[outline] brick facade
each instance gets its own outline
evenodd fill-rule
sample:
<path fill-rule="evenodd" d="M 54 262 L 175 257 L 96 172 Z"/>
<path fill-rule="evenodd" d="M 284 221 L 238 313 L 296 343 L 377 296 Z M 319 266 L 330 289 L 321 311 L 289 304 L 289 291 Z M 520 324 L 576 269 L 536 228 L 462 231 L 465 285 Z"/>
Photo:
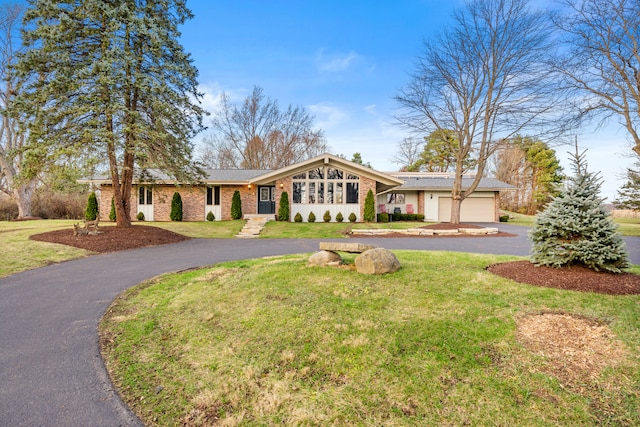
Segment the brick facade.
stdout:
<path fill-rule="evenodd" d="M 222 186 L 220 190 L 220 199 L 222 216 L 222 220 L 231 220 L 231 207 L 233 195 L 236 190 L 238 190 L 240 194 L 243 215 L 250 214 L 256 214 L 257 210 L 257 200 L 256 195 L 257 191 L 257 187 L 253 184 L 249 190 L 248 185 L 231 185 L 229 186 Z"/>
<path fill-rule="evenodd" d="M 376 181 L 365 177 L 361 175 L 359 182 L 359 196 L 360 214 L 357 220 L 358 222 L 362 222 L 364 217 L 364 210 L 366 197 L 369 190 L 373 191 L 374 197 L 376 194 Z M 377 217 L 373 221 L 377 221 Z M 375 204 L 375 198 L 374 201 Z"/>

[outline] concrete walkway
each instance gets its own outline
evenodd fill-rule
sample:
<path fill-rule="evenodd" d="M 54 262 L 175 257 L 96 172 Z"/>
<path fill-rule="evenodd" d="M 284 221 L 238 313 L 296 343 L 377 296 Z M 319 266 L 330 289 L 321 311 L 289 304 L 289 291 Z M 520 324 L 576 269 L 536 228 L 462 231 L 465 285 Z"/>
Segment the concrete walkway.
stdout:
<path fill-rule="evenodd" d="M 94 256 L 25 272 L 0 280 L 0 426 L 137 426 L 142 425 L 134 414 L 123 404 L 109 380 L 99 352 L 97 329 L 99 320 L 110 303 L 120 292 L 146 279 L 162 273 L 178 271 L 232 260 L 317 251 L 320 239 L 193 239 L 176 244 Z M 501 225 L 501 231 L 517 233 L 518 237 L 401 239 L 383 238 L 352 239 L 348 241 L 378 245 L 389 249 L 440 250 L 519 255 L 528 255 L 530 247 L 524 228 Z M 640 264 L 640 238 L 631 238 L 626 241 L 634 263 Z"/>

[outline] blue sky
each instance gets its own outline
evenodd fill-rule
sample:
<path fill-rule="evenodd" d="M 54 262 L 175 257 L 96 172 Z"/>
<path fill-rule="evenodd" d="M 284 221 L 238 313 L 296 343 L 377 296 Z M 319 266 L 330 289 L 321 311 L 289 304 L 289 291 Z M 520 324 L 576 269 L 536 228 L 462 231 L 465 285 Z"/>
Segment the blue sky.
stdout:
<path fill-rule="evenodd" d="M 398 166 L 392 163 L 397 144 L 407 133 L 393 122 L 397 106 L 392 97 L 408 80 L 417 56 L 421 53 L 423 40 L 433 35 L 449 22 L 451 13 L 462 1 L 416 0 L 371 0 L 367 1 L 333 0 L 266 1 L 252 0 L 190 0 L 187 4 L 196 16 L 182 27 L 182 42 L 199 69 L 201 90 L 206 93 L 203 104 L 210 112 L 216 108 L 220 93 L 224 90 L 234 102 L 244 99 L 255 85 L 262 87 L 266 95 L 278 101 L 281 106 L 300 105 L 315 115 L 317 127 L 324 130 L 332 152 L 350 157 L 357 152 L 376 169 L 386 171 L 397 170 Z M 589 148 L 587 157 L 591 171 L 600 171 L 604 181 L 602 196 L 615 199 L 617 188 L 622 185 L 621 174 L 632 161 L 621 154 L 629 152 L 624 131 L 614 123 L 602 130 L 585 129 L 577 130 L 581 147 Z M 566 172 L 570 172 L 566 151 L 573 151 L 571 147 L 555 147 Z"/>
<path fill-rule="evenodd" d="M 200 90 L 206 94 L 202 104 L 208 111 L 215 111 L 222 90 L 238 103 L 250 93 L 254 85 L 262 87 L 266 95 L 278 101 L 283 108 L 291 104 L 303 106 L 316 117 L 316 128 L 323 128 L 332 152 L 350 157 L 356 152 L 360 152 L 364 161 L 381 171 L 397 170 L 398 166 L 391 161 L 397 150 L 397 143 L 407 136 L 406 132 L 394 123 L 393 117 L 397 107 L 393 97 L 409 80 L 417 56 L 421 53 L 423 40 L 432 36 L 449 23 L 452 11 L 462 4 L 462 0 L 188 0 L 187 4 L 195 16 L 181 27 L 183 44 L 199 71 Z M 591 170 L 600 172 L 605 181 L 602 190 L 602 195 L 612 200 L 623 183 L 622 172 L 633 160 L 622 155 L 630 152 L 624 130 L 614 122 L 602 130 L 586 129 L 577 130 L 581 147 L 588 148 L 587 159 Z M 571 147 L 555 147 L 566 172 L 570 172 L 566 151 L 573 151 Z M 536 0 L 534 4 L 549 4 L 554 0 Z"/>

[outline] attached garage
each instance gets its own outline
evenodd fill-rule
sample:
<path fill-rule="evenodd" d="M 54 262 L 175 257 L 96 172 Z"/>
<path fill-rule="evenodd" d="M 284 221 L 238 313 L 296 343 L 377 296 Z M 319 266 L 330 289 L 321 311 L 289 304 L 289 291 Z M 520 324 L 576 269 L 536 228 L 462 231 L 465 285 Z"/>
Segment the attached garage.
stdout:
<path fill-rule="evenodd" d="M 485 193 L 471 196 L 467 198 L 462 202 L 461 209 L 461 222 L 496 222 L 496 199 L 493 193 Z M 438 200 L 438 218 L 439 222 L 450 222 L 452 201 L 452 197 L 440 197 Z"/>
<path fill-rule="evenodd" d="M 451 195 L 454 179 L 449 173 L 402 172 L 390 174 L 404 180 L 404 184 L 392 190 L 395 193 L 404 194 L 404 200 L 417 200 L 418 213 L 424 215 L 424 220 L 431 222 L 450 222 L 452 201 Z M 481 178 L 475 191 L 462 201 L 460 222 L 498 222 L 499 208 L 499 195 L 501 191 L 510 191 L 515 189 L 510 185 L 493 178 Z M 465 176 L 462 180 L 462 190 L 469 188 L 474 180 L 472 176 Z M 378 199 L 379 209 L 384 201 L 379 195 Z M 400 206 L 402 213 L 406 210 Z"/>

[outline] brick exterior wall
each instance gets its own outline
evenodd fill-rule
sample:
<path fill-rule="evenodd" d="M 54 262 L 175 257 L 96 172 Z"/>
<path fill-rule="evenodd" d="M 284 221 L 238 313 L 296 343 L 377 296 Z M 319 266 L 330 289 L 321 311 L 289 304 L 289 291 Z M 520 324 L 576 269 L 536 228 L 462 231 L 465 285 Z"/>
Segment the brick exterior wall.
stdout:
<path fill-rule="evenodd" d="M 109 215 L 111 211 L 111 201 L 114 193 L 112 185 L 103 185 L 100 187 L 99 204 L 99 215 L 101 221 L 109 221 Z M 132 222 L 136 220 L 138 196 L 138 190 L 137 186 L 133 186 L 130 199 L 130 208 Z"/>
<path fill-rule="evenodd" d="M 425 206 L 424 208 L 425 202 L 425 192 L 423 191 L 418 191 L 418 208 L 417 213 L 420 214 L 425 214 Z"/>
<path fill-rule="evenodd" d="M 153 191 L 154 221 L 170 221 L 171 203 L 173 198 L 173 194 L 177 191 L 181 196 L 183 207 L 183 221 L 205 221 L 205 209 L 206 187 L 189 187 L 159 186 L 153 186 Z M 138 190 L 136 185 L 136 195 Z"/>
<path fill-rule="evenodd" d="M 231 207 L 233 195 L 236 190 L 240 191 L 240 195 L 243 215 L 248 214 L 256 214 L 257 210 L 257 197 L 256 199 L 257 187 L 253 184 L 250 189 L 245 185 L 236 185 L 234 186 L 221 186 L 220 193 L 220 199 L 222 216 L 222 220 L 231 220 Z"/>
<path fill-rule="evenodd" d="M 356 221 L 362 222 L 364 217 L 364 210 L 366 197 L 369 190 L 373 191 L 374 197 L 374 202 L 375 204 L 376 186 L 376 181 L 365 177 L 360 174 L 359 195 L 360 214 Z M 377 221 L 377 215 L 376 217 L 373 222 Z"/>

